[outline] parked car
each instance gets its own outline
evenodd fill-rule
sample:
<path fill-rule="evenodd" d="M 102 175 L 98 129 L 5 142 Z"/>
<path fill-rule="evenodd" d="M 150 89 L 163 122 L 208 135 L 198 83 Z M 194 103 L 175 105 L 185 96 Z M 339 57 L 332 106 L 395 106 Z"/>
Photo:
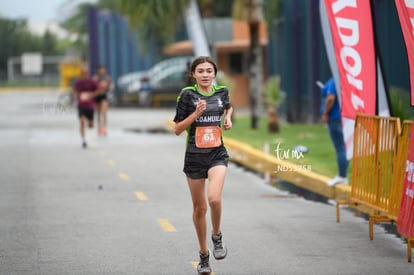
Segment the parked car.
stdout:
<path fill-rule="evenodd" d="M 193 59 L 190 55 L 189 56 L 181 57 L 170 58 L 162 61 L 153 66 L 152 68 L 146 71 L 140 71 L 127 74 L 118 78 L 118 100 L 120 103 L 135 102 L 142 106 L 148 106 L 152 104 L 155 96 L 160 95 L 178 95 L 181 90 L 186 84 L 186 76 L 188 73 L 189 66 Z"/>

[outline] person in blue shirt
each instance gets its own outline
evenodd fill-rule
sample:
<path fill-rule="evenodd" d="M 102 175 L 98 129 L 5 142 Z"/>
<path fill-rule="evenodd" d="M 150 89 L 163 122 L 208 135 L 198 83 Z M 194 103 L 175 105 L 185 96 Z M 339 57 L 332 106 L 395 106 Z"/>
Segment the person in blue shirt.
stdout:
<path fill-rule="evenodd" d="M 348 161 L 346 157 L 346 152 L 341 121 L 340 109 L 335 86 L 334 79 L 331 77 L 325 84 L 322 89 L 322 93 L 321 112 L 323 122 L 327 123 L 328 128 L 330 137 L 335 148 L 338 170 L 338 175 L 328 182 L 328 186 L 333 186 L 340 183 L 348 183 L 347 176 Z"/>

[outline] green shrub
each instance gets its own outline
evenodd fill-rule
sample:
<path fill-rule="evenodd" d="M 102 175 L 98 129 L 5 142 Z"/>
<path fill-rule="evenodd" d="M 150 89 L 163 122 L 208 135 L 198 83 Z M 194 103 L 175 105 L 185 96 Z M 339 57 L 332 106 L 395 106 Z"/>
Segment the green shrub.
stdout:
<path fill-rule="evenodd" d="M 392 114 L 393 117 L 399 117 L 401 121 L 406 120 L 413 120 L 414 118 L 414 107 L 410 106 L 410 95 L 408 91 L 395 87 L 391 87 L 390 90 L 390 99 Z"/>
<path fill-rule="evenodd" d="M 272 107 L 278 107 L 283 101 L 285 97 L 285 93 L 283 91 L 282 92 L 280 87 L 281 79 L 279 75 L 274 75 L 276 76 L 269 77 L 266 82 L 264 86 L 265 99 L 267 106 Z"/>

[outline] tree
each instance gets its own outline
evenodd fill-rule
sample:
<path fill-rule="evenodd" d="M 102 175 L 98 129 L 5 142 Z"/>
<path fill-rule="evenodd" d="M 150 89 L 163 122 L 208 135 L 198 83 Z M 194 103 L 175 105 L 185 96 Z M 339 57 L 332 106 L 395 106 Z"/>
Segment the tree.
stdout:
<path fill-rule="evenodd" d="M 42 48 L 41 50 L 42 54 L 47 55 L 52 55 L 57 54 L 58 49 L 57 48 L 57 37 L 48 30 L 44 33 L 43 37 Z"/>
<path fill-rule="evenodd" d="M 263 53 L 259 37 L 259 27 L 261 22 L 263 22 L 263 17 L 262 0 L 245 0 L 246 14 L 246 18 L 249 24 L 250 36 L 250 43 L 248 63 L 249 71 L 249 87 L 250 95 L 251 117 L 251 126 L 254 130 L 258 128 L 259 120 L 262 106 L 263 78 Z"/>
<path fill-rule="evenodd" d="M 88 8 L 90 4 L 88 3 L 80 3 L 75 9 L 70 16 L 65 19 L 60 23 L 61 27 L 65 29 L 70 33 L 77 33 L 77 38 L 73 41 L 71 46 L 77 51 L 81 53 L 81 55 L 86 55 L 87 49 L 87 14 Z"/>
<path fill-rule="evenodd" d="M 197 0 L 200 6 L 204 17 L 215 16 L 230 16 L 230 9 L 232 18 L 243 19 L 249 21 L 249 27 L 251 40 L 251 44 L 249 52 L 249 84 L 252 120 L 251 118 L 251 124 L 252 128 L 258 128 L 259 119 L 261 111 L 263 90 L 262 86 L 263 80 L 263 70 L 262 49 L 259 42 L 259 26 L 266 18 L 268 27 L 273 27 L 272 20 L 279 15 L 280 4 L 280 0 L 222 0 L 218 1 L 210 0 Z M 140 38 L 141 49 L 149 48 L 148 40 L 154 42 L 161 48 L 174 40 L 178 28 L 183 24 L 184 18 L 184 11 L 188 4 L 188 0 L 154 0 L 150 1 L 134 0 L 121 0 L 117 1 L 107 0 L 99 0 L 97 6 L 103 9 L 108 9 L 116 11 L 128 16 L 130 24 L 136 28 L 140 33 L 139 40 Z M 62 23 L 63 28 L 74 31 L 85 37 L 87 32 L 87 25 L 86 18 L 88 3 L 79 4 L 76 11 Z M 86 44 L 83 42 L 84 52 L 86 52 Z M 263 6 L 267 7 L 265 8 L 263 17 Z"/>
<path fill-rule="evenodd" d="M 22 53 L 32 51 L 30 52 L 36 51 L 37 52 L 41 50 L 42 40 L 37 36 L 32 34 L 28 29 L 26 20 L 22 19 L 13 20 L 11 19 L 0 17 L 0 34 L 2 47 L 1 45 L 0 50 L 0 77 L 5 76 L 7 71 L 7 61 L 9 57 L 16 56 L 20 56 Z"/>
<path fill-rule="evenodd" d="M 60 26 L 65 29 L 70 33 L 77 33 L 77 39 L 72 42 L 71 47 L 85 56 L 87 52 L 87 42 L 88 26 L 87 19 L 88 9 L 91 4 L 89 3 L 81 3 L 76 6 L 72 6 L 72 1 L 64 2 L 60 9 L 68 14 L 60 23 Z M 98 0 L 96 6 L 102 9 L 107 9 L 113 11 L 119 11 L 118 1 L 108 0 Z"/>
<path fill-rule="evenodd" d="M 256 130 L 259 126 L 259 120 L 262 110 L 263 100 L 262 102 L 263 92 L 263 52 L 260 43 L 259 30 L 260 24 L 264 21 L 263 12 L 263 0 L 234 0 L 233 5 L 233 18 L 248 20 L 247 21 L 249 25 L 250 39 L 250 44 L 248 56 L 249 80 L 249 93 L 250 99 L 251 121 L 251 128 Z"/>
<path fill-rule="evenodd" d="M 280 0 L 264 0 L 240 0 L 226 1 L 198 0 L 203 5 L 205 5 L 206 9 L 202 8 L 203 14 L 208 16 L 212 14 L 216 3 L 220 3 L 223 11 L 232 5 L 233 18 L 246 19 L 249 23 L 249 27 L 251 40 L 251 44 L 249 52 L 249 84 L 252 118 L 251 125 L 253 129 L 258 128 L 258 124 L 262 105 L 262 100 L 263 90 L 262 86 L 263 80 L 263 59 L 262 50 L 259 39 L 259 24 L 264 21 L 263 14 L 263 4 L 270 8 L 266 13 L 267 18 L 272 18 L 272 12 L 278 12 L 280 5 Z M 155 0 L 151 1 L 131 0 L 120 0 L 120 10 L 130 18 L 130 22 L 145 34 L 143 38 L 148 41 L 148 38 L 159 38 L 162 42 L 171 41 L 174 37 L 176 28 L 183 19 L 183 12 L 188 3 L 188 0 Z"/>
<path fill-rule="evenodd" d="M 266 81 L 264 85 L 264 89 L 266 101 L 268 116 L 268 131 L 272 133 L 278 133 L 280 130 L 280 125 L 277 113 L 277 109 L 280 104 L 284 99 L 285 95 L 281 90 L 280 84 L 281 80 L 279 75 L 269 77 Z"/>
<path fill-rule="evenodd" d="M 57 37 L 49 31 L 46 31 L 43 36 L 31 33 L 28 27 L 26 19 L 10 19 L 0 16 L 0 35 L 1 39 L 0 56 L 0 78 L 6 78 L 7 70 L 7 62 L 10 57 L 18 57 L 27 52 L 39 52 L 45 55 L 54 55 L 63 53 L 64 49 L 59 47 L 59 41 Z"/>
<path fill-rule="evenodd" d="M 70 32 L 79 34 L 80 35 L 87 35 L 87 15 L 88 9 L 91 4 L 87 3 L 81 3 L 74 7 L 68 6 L 71 2 L 67 2 L 60 8 L 65 10 L 70 15 L 63 15 L 64 19 L 60 22 L 60 26 Z"/>
<path fill-rule="evenodd" d="M 140 34 L 139 39 L 141 46 L 144 50 L 148 48 L 148 41 L 154 42 L 161 47 L 170 43 L 174 40 L 177 29 L 183 21 L 183 12 L 189 0 L 154 0 L 150 1 L 132 0 L 118 0 L 120 10 L 123 14 L 127 15 L 130 23 Z"/>

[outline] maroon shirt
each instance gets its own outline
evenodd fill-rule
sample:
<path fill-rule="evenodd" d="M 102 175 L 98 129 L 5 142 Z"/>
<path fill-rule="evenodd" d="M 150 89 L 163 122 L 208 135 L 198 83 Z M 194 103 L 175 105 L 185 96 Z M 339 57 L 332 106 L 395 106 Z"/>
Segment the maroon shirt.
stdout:
<path fill-rule="evenodd" d="M 98 86 L 97 82 L 91 79 L 83 80 L 79 79 L 75 81 L 74 88 L 75 92 L 76 90 L 78 101 L 78 107 L 84 108 L 87 109 L 94 109 L 95 107 L 95 100 L 93 96 L 89 99 L 84 101 L 81 100 L 81 92 L 91 93 L 95 92 L 98 88 Z"/>

